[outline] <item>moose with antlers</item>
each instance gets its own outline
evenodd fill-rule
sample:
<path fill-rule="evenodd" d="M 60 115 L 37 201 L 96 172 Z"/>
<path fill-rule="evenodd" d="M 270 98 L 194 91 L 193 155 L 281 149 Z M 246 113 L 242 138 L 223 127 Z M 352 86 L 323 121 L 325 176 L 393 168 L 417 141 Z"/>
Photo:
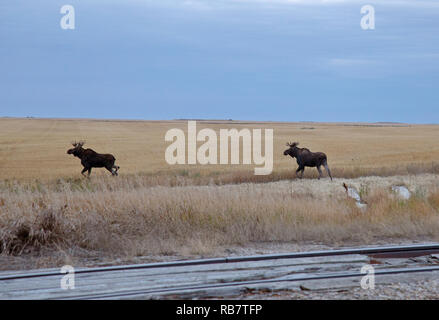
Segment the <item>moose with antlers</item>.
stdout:
<path fill-rule="evenodd" d="M 84 172 L 88 171 L 88 176 L 90 176 L 92 168 L 105 168 L 112 173 L 113 177 L 118 175 L 119 166 L 114 165 L 116 158 L 111 154 L 100 154 L 91 149 L 84 149 L 83 146 L 85 144 L 84 140 L 79 142 L 72 142 L 73 147 L 67 151 L 67 154 L 71 154 L 81 159 L 81 163 L 84 168 L 81 173 L 81 174 L 85 176 Z"/>
<path fill-rule="evenodd" d="M 292 143 L 287 143 L 288 149 L 284 151 L 284 155 L 289 155 L 293 158 L 296 158 L 297 162 L 299 166 L 296 172 L 296 176 L 298 176 L 298 172 L 302 172 L 300 177 L 302 179 L 305 167 L 316 167 L 319 173 L 319 180 L 322 176 L 322 172 L 320 168 L 323 165 L 332 181 L 331 173 L 327 163 L 327 157 L 325 153 L 321 152 L 312 152 L 306 148 L 297 148 L 298 142 Z"/>

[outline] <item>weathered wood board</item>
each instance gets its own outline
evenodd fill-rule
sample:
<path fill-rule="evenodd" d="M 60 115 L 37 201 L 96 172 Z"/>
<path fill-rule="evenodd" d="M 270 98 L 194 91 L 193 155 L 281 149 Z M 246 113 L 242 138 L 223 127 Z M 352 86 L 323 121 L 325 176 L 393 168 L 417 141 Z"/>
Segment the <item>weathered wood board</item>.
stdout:
<path fill-rule="evenodd" d="M 49 271 L 60 275 L 41 277 L 4 280 L 0 280 L 0 299 L 144 299 L 189 298 L 226 297 L 238 295 L 244 291 L 255 290 L 300 290 L 304 289 L 315 290 L 345 288 L 360 286 L 359 277 L 339 279 L 296 281 L 286 281 L 295 278 L 337 272 L 359 272 L 364 265 L 370 263 L 370 259 L 366 256 L 360 255 L 348 255 L 346 256 L 272 260 L 187 266 L 183 267 L 176 267 L 124 270 L 74 274 L 75 289 L 61 289 L 61 280 L 66 276 L 57 269 L 34 270 L 33 272 Z M 375 269 L 379 270 L 390 266 L 394 268 L 403 268 L 429 265 L 428 259 L 394 259 L 392 260 L 383 260 L 381 264 L 374 264 Z M 379 281 L 394 281 L 399 279 L 428 278 L 434 277 L 439 279 L 439 272 L 427 272 L 429 273 L 391 276 L 380 276 Z M 30 271 L 0 272 L 0 278 L 8 275 L 29 273 Z M 265 283 L 256 283 L 260 280 L 265 280 Z"/>

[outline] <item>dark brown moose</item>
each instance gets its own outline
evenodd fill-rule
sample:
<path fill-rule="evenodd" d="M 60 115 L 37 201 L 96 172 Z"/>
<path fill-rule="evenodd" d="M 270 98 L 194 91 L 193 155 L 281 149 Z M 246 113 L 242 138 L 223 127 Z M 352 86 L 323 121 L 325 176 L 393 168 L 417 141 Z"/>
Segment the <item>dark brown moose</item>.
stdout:
<path fill-rule="evenodd" d="M 72 144 L 74 148 L 69 149 L 66 154 L 72 154 L 80 159 L 82 164 L 84 168 L 81 173 L 81 174 L 85 176 L 84 172 L 88 171 L 88 176 L 90 176 L 92 168 L 105 168 L 112 173 L 113 177 L 118 175 L 119 166 L 114 165 L 116 159 L 113 155 L 109 154 L 100 154 L 91 149 L 84 149 L 83 146 L 85 144 L 84 140 L 79 142 L 73 142 Z"/>
<path fill-rule="evenodd" d="M 288 149 L 284 151 L 284 155 L 289 155 L 293 158 L 296 158 L 297 162 L 299 166 L 296 172 L 296 176 L 298 176 L 298 172 L 302 171 L 300 177 L 302 179 L 305 167 L 316 167 L 319 173 L 319 180 L 322 176 L 322 172 L 320 167 L 323 165 L 332 181 L 331 173 L 327 163 L 327 157 L 325 153 L 319 152 L 312 152 L 306 148 L 298 148 L 298 141 L 293 143 L 287 143 Z"/>

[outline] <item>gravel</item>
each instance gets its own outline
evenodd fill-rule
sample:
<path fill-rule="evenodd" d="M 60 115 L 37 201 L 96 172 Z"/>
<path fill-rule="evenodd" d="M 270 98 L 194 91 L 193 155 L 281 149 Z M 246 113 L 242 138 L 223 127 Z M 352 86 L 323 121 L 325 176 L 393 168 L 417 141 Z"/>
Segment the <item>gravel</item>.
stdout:
<path fill-rule="evenodd" d="M 332 290 L 330 289 L 321 290 L 281 291 L 253 293 L 236 298 L 243 299 L 256 299 L 309 300 L 435 300 L 439 299 L 439 279 L 431 279 L 433 280 L 419 281 L 408 283 L 403 283 L 397 282 L 388 284 L 376 285 L 374 289 L 363 289 L 359 286 L 355 288 L 339 289 Z"/>

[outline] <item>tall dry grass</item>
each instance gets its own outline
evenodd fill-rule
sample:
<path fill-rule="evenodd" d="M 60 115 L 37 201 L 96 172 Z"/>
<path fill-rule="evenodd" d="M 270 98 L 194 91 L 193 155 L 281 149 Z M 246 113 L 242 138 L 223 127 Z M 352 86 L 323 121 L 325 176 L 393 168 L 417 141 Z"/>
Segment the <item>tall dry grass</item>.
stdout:
<path fill-rule="evenodd" d="M 245 183 L 233 185 L 200 185 L 152 186 L 141 177 L 127 177 L 120 179 L 97 177 L 91 179 L 25 183 L 16 182 L 2 182 L 0 199 L 0 247 L 3 254 L 18 254 L 43 248 L 56 248 L 61 249 L 76 248 L 132 257 L 151 254 L 194 253 L 210 253 L 217 248 L 263 241 L 309 242 L 331 244 L 347 242 L 367 243 L 376 239 L 439 238 L 439 187 L 437 175 L 402 176 L 386 178 L 376 177 L 353 179 L 294 180 L 265 183 Z M 352 199 L 348 198 L 341 187 L 342 181 L 357 187 L 368 204 L 366 211 L 358 209 Z M 390 189 L 390 185 L 405 184 L 412 192 L 413 196 L 408 200 L 399 199 Z"/>

